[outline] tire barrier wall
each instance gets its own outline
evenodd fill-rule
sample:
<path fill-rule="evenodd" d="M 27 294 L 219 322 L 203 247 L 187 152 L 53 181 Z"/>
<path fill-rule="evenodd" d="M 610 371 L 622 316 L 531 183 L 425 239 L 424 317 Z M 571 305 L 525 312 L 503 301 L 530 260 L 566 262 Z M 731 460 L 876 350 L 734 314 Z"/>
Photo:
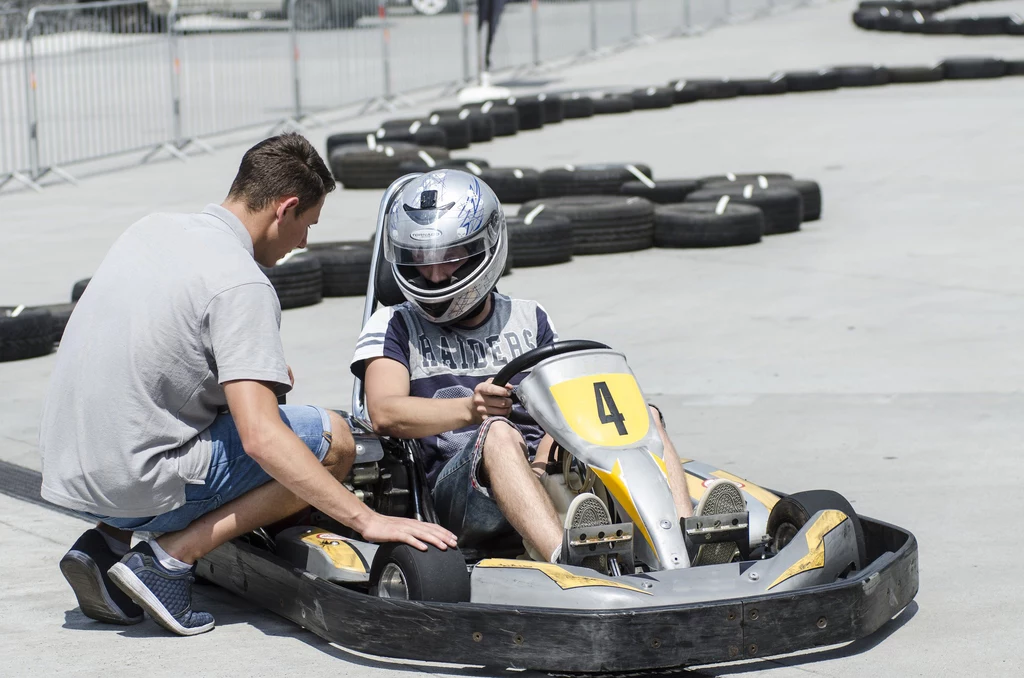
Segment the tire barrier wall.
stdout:
<path fill-rule="evenodd" d="M 144 161 L 159 154 L 186 160 L 189 147 L 211 151 L 204 138 L 250 128 L 298 128 L 316 114 L 363 102 L 365 109 L 391 106 L 404 92 L 468 83 L 478 74 L 475 20 L 470 0 L 287 0 L 278 14 L 256 21 L 224 15 L 184 13 L 173 0 L 112 0 L 36 7 L 25 13 L 0 9 L 0 186 L 19 184 L 41 191 L 40 180 L 49 176 L 74 183 L 73 165 L 128 153 L 139 154 Z M 688 34 L 698 29 L 809 3 L 802 0 L 535 0 L 507 5 L 491 56 L 496 69 L 524 68 L 594 54 L 654 38 Z"/>
<path fill-rule="evenodd" d="M 865 0 L 852 15 L 853 23 L 863 29 L 907 33 L 979 36 L 992 35 L 1024 35 L 1024 18 L 1016 14 L 1000 16 L 988 15 L 959 16 L 945 17 L 940 12 L 962 4 L 987 1 L 983 0 Z"/>

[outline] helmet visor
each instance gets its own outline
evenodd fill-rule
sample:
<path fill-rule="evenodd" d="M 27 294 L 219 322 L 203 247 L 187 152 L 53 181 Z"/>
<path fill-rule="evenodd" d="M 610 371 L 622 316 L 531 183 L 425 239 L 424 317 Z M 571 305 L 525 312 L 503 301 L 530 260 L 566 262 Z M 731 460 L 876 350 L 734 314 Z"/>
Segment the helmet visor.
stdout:
<path fill-rule="evenodd" d="M 385 255 L 389 262 L 399 265 L 422 266 L 461 262 L 485 253 L 493 244 L 496 239 L 493 229 L 487 228 L 482 230 L 470 237 L 456 242 L 446 242 L 441 231 L 435 228 L 427 227 L 410 232 L 408 242 L 399 243 L 389 234 Z"/>

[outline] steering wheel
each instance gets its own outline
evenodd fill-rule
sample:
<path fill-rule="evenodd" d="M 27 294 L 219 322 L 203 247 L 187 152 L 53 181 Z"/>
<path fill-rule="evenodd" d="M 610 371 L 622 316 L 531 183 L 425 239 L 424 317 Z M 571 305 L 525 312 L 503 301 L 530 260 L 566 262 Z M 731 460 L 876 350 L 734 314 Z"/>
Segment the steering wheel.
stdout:
<path fill-rule="evenodd" d="M 551 344 L 533 349 L 513 359 L 499 371 L 492 381 L 495 386 L 504 386 L 515 376 L 532 368 L 544 360 L 559 355 L 574 352 L 597 349 L 610 349 L 607 345 L 598 342 L 587 340 L 568 340 Z"/>

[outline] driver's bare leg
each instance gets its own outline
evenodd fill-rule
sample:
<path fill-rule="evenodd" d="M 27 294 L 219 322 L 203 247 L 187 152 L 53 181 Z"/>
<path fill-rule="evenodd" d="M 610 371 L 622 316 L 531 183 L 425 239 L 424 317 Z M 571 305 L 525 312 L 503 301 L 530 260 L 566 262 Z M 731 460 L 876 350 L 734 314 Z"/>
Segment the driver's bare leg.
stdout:
<path fill-rule="evenodd" d="M 529 463 L 525 441 L 520 433 L 509 424 L 499 421 L 491 425 L 484 444 L 482 466 L 496 503 L 509 523 L 538 553 L 548 556 L 560 548 L 563 537 L 563 527 L 559 522 L 552 502 Z"/>
<path fill-rule="evenodd" d="M 667 470 L 669 483 L 673 496 L 679 517 L 684 518 L 693 516 L 693 507 L 685 477 L 685 472 L 676 451 L 663 426 L 661 412 L 651 405 L 650 409 L 655 425 L 664 445 L 664 454 L 663 458 Z"/>
<path fill-rule="evenodd" d="M 271 481 L 200 517 L 183 530 L 166 534 L 157 539 L 157 543 L 172 557 L 190 564 L 233 538 L 288 517 L 307 506 L 305 502 L 297 497 L 277 481 Z M 328 411 L 332 426 L 332 440 L 328 451 L 322 463 L 340 482 L 347 476 L 355 459 L 355 445 L 350 431 L 344 420 L 338 414 Z"/>

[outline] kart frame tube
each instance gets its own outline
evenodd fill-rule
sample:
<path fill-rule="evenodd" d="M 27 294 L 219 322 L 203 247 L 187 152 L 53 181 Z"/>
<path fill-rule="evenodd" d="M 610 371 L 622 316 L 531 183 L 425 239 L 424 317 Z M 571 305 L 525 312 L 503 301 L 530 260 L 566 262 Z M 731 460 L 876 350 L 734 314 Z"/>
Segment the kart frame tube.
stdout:
<path fill-rule="evenodd" d="M 918 591 L 918 546 L 910 531 L 862 516 L 870 565 L 849 579 L 796 591 L 693 604 L 608 611 L 524 608 L 468 603 L 459 604 L 429 603 L 382 599 L 335 584 L 294 567 L 274 555 L 236 539 L 199 560 L 198 575 L 260 605 L 341 646 L 381 657 L 577 673 L 615 672 L 686 666 L 764 657 L 852 641 L 872 634 L 908 605 Z M 567 650 L 565 638 L 574 638 L 575 650 Z"/>

